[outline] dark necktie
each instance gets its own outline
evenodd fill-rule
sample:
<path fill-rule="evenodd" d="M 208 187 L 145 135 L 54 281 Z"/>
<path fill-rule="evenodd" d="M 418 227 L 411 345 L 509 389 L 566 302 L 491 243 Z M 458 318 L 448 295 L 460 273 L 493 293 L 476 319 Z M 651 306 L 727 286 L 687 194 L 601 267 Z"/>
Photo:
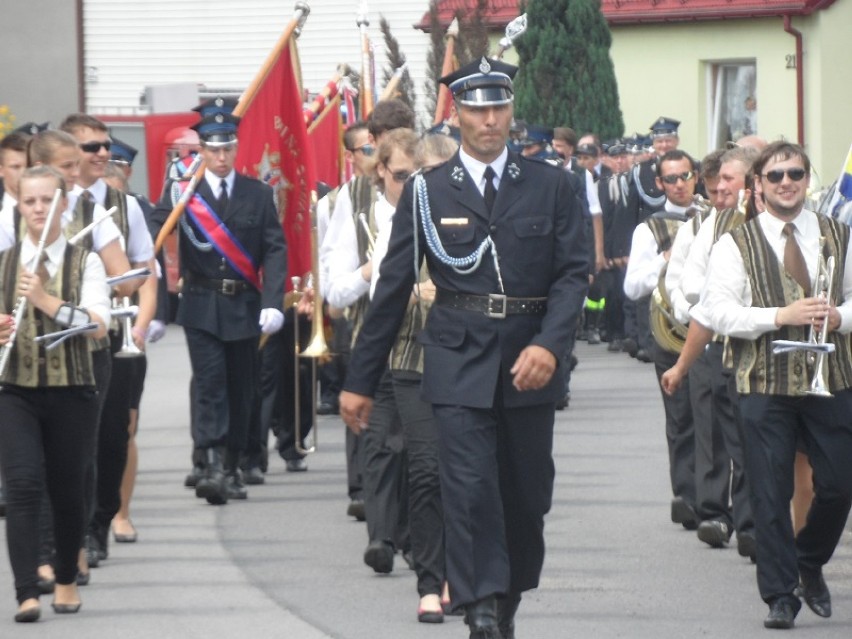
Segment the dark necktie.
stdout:
<path fill-rule="evenodd" d="M 486 167 L 484 174 L 485 183 L 484 194 L 484 198 L 486 209 L 489 214 L 492 212 L 493 207 L 496 196 L 497 190 L 494 185 L 493 181 L 496 174 L 490 165 Z"/>
<path fill-rule="evenodd" d="M 806 298 L 811 295 L 811 285 L 809 279 L 808 270 L 799 245 L 795 236 L 795 226 L 792 222 L 784 225 L 783 233 L 786 237 L 784 253 L 784 268 L 799 284 L 804 290 Z"/>
<path fill-rule="evenodd" d="M 43 285 L 50 279 L 50 275 L 46 263 L 49 259 L 45 256 L 43 256 L 38 265 L 36 269 L 36 273 L 40 278 Z"/>
<path fill-rule="evenodd" d="M 229 200 L 228 196 L 227 183 L 225 179 L 222 179 L 220 185 L 220 192 L 218 200 L 218 205 L 219 213 L 223 214 L 227 211 Z"/>
<path fill-rule="evenodd" d="M 91 203 L 95 203 L 94 197 L 90 191 L 85 189 L 82 193 L 82 197 L 87 201 Z"/>

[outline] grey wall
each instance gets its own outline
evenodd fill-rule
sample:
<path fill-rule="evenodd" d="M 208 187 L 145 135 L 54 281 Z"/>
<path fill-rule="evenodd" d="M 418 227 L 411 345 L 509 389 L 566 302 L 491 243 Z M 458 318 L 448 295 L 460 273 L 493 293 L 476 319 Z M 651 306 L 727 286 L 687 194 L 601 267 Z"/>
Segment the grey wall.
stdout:
<path fill-rule="evenodd" d="M 0 64 L 0 104 L 8 104 L 18 123 L 51 121 L 55 126 L 69 113 L 78 111 L 77 35 L 76 0 L 3 0 L 0 4 L 0 50 L 2 57 Z"/>

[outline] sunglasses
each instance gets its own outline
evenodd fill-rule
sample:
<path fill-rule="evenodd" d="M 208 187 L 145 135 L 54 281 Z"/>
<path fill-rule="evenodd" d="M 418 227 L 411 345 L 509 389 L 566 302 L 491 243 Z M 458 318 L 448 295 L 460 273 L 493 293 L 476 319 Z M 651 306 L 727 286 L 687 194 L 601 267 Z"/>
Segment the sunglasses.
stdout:
<path fill-rule="evenodd" d="M 763 175 L 771 184 L 777 184 L 781 182 L 786 174 L 790 179 L 792 181 L 796 182 L 800 181 L 805 177 L 806 173 L 805 169 L 801 168 L 791 168 L 793 169 L 779 170 L 772 170 L 767 172 Z"/>
<path fill-rule="evenodd" d="M 366 144 L 349 150 L 354 153 L 354 152 L 361 151 L 365 156 L 369 157 L 373 155 L 375 148 L 370 144 Z"/>
<path fill-rule="evenodd" d="M 102 142 L 98 141 L 83 143 L 79 144 L 79 148 L 83 151 L 89 153 L 97 153 L 102 148 L 107 151 L 109 151 L 111 147 L 112 142 L 109 140 Z"/>
<path fill-rule="evenodd" d="M 391 173 L 393 180 L 398 183 L 404 183 L 411 177 L 412 173 L 407 171 L 396 171 Z"/>
<path fill-rule="evenodd" d="M 687 182 L 693 178 L 694 174 L 691 170 L 683 173 L 663 176 L 660 178 L 663 183 L 671 185 L 675 185 L 680 180 Z"/>

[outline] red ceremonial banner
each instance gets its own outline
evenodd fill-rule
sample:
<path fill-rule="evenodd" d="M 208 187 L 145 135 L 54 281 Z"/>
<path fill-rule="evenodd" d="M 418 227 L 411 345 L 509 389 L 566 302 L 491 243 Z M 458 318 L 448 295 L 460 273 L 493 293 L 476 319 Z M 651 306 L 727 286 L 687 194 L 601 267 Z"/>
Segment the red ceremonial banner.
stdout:
<path fill-rule="evenodd" d="M 341 184 L 341 167 L 343 159 L 342 132 L 342 121 L 340 111 L 340 95 L 331 100 L 308 128 L 308 133 L 315 161 L 317 179 L 325 183 L 333 189 Z"/>
<path fill-rule="evenodd" d="M 283 48 L 242 116 L 238 134 L 239 144 L 236 166 L 238 171 L 267 183 L 274 189 L 279 216 L 285 233 L 288 251 L 288 274 L 302 276 L 311 270 L 311 216 L 310 212 L 311 194 L 316 184 L 316 173 L 313 154 L 304 122 L 299 64 L 295 40 L 291 37 L 289 46 Z M 292 286 L 288 276 L 287 287 L 289 291 Z"/>

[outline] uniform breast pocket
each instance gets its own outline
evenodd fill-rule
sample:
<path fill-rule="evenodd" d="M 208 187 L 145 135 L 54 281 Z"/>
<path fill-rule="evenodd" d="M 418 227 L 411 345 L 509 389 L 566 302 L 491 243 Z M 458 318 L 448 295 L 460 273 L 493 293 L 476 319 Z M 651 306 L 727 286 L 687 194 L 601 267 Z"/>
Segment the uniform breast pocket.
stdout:
<path fill-rule="evenodd" d="M 520 261 L 534 261 L 547 259 L 550 254 L 553 223 L 551 218 L 547 216 L 530 216 L 513 221 L 514 234 L 518 243 L 518 251 L 515 257 Z"/>
<path fill-rule="evenodd" d="M 461 348 L 464 343 L 466 335 L 466 330 L 464 326 L 451 324 L 438 326 L 428 324 L 420 333 L 417 338 L 420 343 L 425 346 L 435 346 L 453 349 Z"/>
<path fill-rule="evenodd" d="M 471 224 L 465 224 L 463 225 L 457 225 L 439 226 L 439 235 L 444 246 L 451 246 L 468 244 L 472 244 L 475 238 L 475 227 Z"/>

